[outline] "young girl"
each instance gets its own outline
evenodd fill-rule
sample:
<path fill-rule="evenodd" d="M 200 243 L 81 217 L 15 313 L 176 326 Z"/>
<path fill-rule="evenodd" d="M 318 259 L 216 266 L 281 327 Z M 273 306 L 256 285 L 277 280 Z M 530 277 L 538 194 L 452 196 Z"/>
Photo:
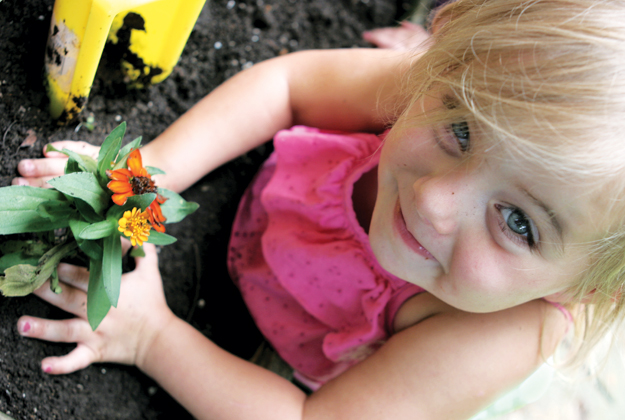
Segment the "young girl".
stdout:
<path fill-rule="evenodd" d="M 625 272 L 623 212 L 625 156 L 621 143 L 625 106 L 625 3 L 607 0 L 459 0 L 436 11 L 427 51 L 411 54 L 376 49 L 303 52 L 273 59 L 240 73 L 210 94 L 142 150 L 144 163 L 166 170 L 158 185 L 180 192 L 218 166 L 274 136 L 275 152 L 262 168 L 240 204 L 231 239 L 228 267 L 261 331 L 313 393 L 308 395 L 285 379 L 223 351 L 166 308 L 154 247 L 146 244 L 146 256 L 124 277 L 119 304 L 93 333 L 85 319 L 86 269 L 68 265 L 59 266 L 64 292 L 57 296 L 44 286 L 36 294 L 78 317 L 58 322 L 24 316 L 17 322 L 20 333 L 28 337 L 79 344 L 68 356 L 44 358 L 41 369 L 52 374 L 70 373 L 97 361 L 134 364 L 157 381 L 198 419 L 466 419 L 526 378 L 552 354 L 568 329 L 583 324 L 581 356 L 623 312 L 622 286 Z M 21 162 L 19 183 L 39 185 L 62 170 L 64 160 L 50 153 L 47 159 Z M 85 144 L 60 142 L 55 147 L 88 148 Z"/>

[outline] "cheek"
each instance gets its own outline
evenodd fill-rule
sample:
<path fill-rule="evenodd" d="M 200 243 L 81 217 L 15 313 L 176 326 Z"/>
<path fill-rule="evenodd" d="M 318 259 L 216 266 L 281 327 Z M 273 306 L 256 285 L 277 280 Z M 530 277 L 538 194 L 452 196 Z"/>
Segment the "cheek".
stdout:
<path fill-rule="evenodd" d="M 458 300 L 457 306 L 463 309 L 474 312 L 488 312 L 504 309 L 524 302 L 533 299 L 536 289 L 529 280 L 526 269 L 516 268 L 518 261 L 513 261 L 510 255 L 491 248 L 474 246 L 471 248 L 465 247 L 466 252 L 455 253 L 452 268 L 448 275 L 454 293 Z"/>

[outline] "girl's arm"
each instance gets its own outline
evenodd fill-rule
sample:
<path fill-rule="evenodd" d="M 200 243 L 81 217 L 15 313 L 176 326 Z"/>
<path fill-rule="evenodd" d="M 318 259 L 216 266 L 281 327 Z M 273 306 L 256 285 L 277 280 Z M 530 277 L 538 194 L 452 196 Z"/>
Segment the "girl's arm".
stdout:
<path fill-rule="evenodd" d="M 377 352 L 307 398 L 300 390 L 279 376 L 235 357 L 217 347 L 189 325 L 178 319 L 166 327 L 139 360 L 139 367 L 156 380 L 196 417 L 202 419 L 257 419 L 278 420 L 313 419 L 336 420 L 467 419 L 491 403 L 501 394 L 521 382 L 553 352 L 559 337 L 564 333 L 566 322 L 558 310 L 541 301 L 535 301 L 499 313 L 469 314 L 453 310 L 433 316 L 394 336 Z M 544 331 L 545 335 L 541 346 L 540 334 Z"/>
<path fill-rule="evenodd" d="M 182 116 L 164 132 L 142 149 L 143 163 L 163 169 L 168 175 L 158 175 L 157 185 L 177 191 L 182 191 L 217 167 L 271 139 L 277 131 L 299 124 L 331 129 L 379 132 L 383 130 L 398 107 L 400 80 L 409 63 L 403 53 L 386 50 L 368 49 L 309 51 L 295 53 L 262 62 L 234 76 L 212 92 Z M 20 163 L 18 169 L 23 177 L 20 181 L 39 186 L 52 176 L 62 174 L 65 161 L 57 154 L 49 153 L 49 159 L 27 160 Z M 57 142 L 58 147 L 93 149 L 80 142 Z"/>
<path fill-rule="evenodd" d="M 85 269 L 66 265 L 60 266 L 59 273 L 64 293 L 56 295 L 45 285 L 36 292 L 42 298 L 77 316 L 73 319 L 59 321 L 23 316 L 18 323 L 18 329 L 23 336 L 59 342 L 77 342 L 77 348 L 66 356 L 46 358 L 42 362 L 43 371 L 54 374 L 69 373 L 95 362 L 115 362 L 136 365 L 155 380 L 198 419 L 337 420 L 466 419 L 487 405 L 507 389 L 519 383 L 550 355 L 566 327 L 566 322 L 557 309 L 542 301 L 535 301 L 497 313 L 470 314 L 452 310 L 433 315 L 395 335 L 375 353 L 308 397 L 291 383 L 273 373 L 234 356 L 219 348 L 187 323 L 177 318 L 166 306 L 159 275 L 155 248 L 145 243 L 146 257 L 138 259 L 136 271 L 123 275 L 119 306 L 112 309 L 95 332 L 91 331 L 85 313 L 88 274 Z"/>
<path fill-rule="evenodd" d="M 271 139 L 277 131 L 299 124 L 323 128 L 362 131 L 382 131 L 389 118 L 389 107 L 379 106 L 378 101 L 387 102 L 397 95 L 398 84 L 393 83 L 405 67 L 402 54 L 371 49 L 309 51 L 292 54 L 266 61 L 238 74 L 215 90 L 186 113 L 142 151 L 145 163 L 162 169 L 168 174 L 157 181 L 160 185 L 178 191 L 184 190 L 208 172 Z"/>

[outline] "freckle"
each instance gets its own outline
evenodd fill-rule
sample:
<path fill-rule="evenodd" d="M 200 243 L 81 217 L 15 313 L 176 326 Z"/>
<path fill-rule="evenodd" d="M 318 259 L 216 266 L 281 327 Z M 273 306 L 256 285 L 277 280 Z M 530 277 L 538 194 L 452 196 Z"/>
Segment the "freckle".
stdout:
<path fill-rule="evenodd" d="M 284 305 L 283 303 L 283 308 L 286 309 L 288 309 L 289 305 L 285 303 Z"/>
<path fill-rule="evenodd" d="M 342 293 L 342 289 L 338 289 L 337 291 L 338 293 Z"/>
<path fill-rule="evenodd" d="M 234 234 L 235 237 L 238 237 L 239 236 L 239 232 L 237 231 L 235 231 Z"/>
<path fill-rule="evenodd" d="M 300 334 L 300 337 L 304 337 L 305 335 L 305 333 L 304 332 L 300 332 L 299 336 Z"/>
<path fill-rule="evenodd" d="M 323 308 L 324 306 L 323 302 L 322 304 L 321 302 L 319 305 L 319 308 Z"/>
<path fill-rule="evenodd" d="M 266 298 L 265 296 L 265 301 L 267 301 L 267 302 L 271 300 L 271 299 L 268 295 Z"/>

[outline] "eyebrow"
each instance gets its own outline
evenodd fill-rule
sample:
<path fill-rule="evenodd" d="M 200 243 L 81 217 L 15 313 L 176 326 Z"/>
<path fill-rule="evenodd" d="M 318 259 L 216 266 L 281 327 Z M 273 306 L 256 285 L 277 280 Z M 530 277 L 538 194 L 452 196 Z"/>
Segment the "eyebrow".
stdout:
<path fill-rule="evenodd" d="M 562 226 L 559 221 L 554 211 L 542 201 L 536 197 L 531 194 L 528 190 L 524 188 L 520 188 L 523 193 L 527 196 L 539 207 L 547 214 L 550 223 L 554 229 L 557 233 L 561 244 L 563 244 L 563 231 Z"/>

